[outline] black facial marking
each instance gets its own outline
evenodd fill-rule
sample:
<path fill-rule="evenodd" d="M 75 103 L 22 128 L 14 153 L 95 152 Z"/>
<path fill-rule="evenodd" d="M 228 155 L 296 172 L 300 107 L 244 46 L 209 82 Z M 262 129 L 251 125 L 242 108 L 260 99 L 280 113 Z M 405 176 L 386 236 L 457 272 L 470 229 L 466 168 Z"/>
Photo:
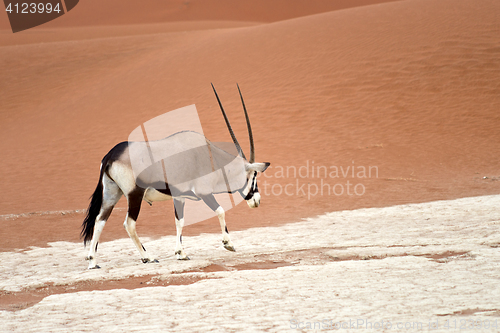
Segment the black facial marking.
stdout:
<path fill-rule="evenodd" d="M 250 191 L 244 198 L 244 200 L 250 200 L 253 196 L 254 193 L 252 192 L 254 191 Z"/>
<path fill-rule="evenodd" d="M 256 181 L 257 176 L 257 172 L 255 170 L 254 175 L 253 181 L 252 183 L 252 187 L 254 192 L 258 192 L 257 187 L 257 179 Z"/>
<path fill-rule="evenodd" d="M 244 198 L 244 200 L 250 200 L 253 196 L 256 191 L 258 191 L 257 188 L 256 179 L 257 173 L 256 170 L 253 174 L 252 179 L 252 181 L 249 192 L 248 193 Z"/>

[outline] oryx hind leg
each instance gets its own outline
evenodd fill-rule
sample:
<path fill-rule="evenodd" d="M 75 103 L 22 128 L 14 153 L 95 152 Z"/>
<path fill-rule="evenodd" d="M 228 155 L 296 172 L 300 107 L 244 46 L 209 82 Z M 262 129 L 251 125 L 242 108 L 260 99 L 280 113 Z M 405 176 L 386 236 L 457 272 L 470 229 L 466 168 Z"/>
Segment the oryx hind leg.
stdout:
<path fill-rule="evenodd" d="M 92 239 L 90 243 L 89 253 L 87 259 L 89 260 L 89 264 L 88 268 L 90 269 L 101 268 L 97 265 L 96 256 L 97 248 L 100 236 L 102 232 L 106 222 L 110 215 L 114 207 L 122 196 L 122 192 L 115 182 L 108 177 L 105 173 L 102 180 L 103 186 L 103 197 L 101 206 L 100 211 L 96 219 Z"/>
<path fill-rule="evenodd" d="M 175 255 L 178 260 L 188 260 L 190 259 L 186 254 L 183 249 L 182 244 L 182 231 L 184 224 L 184 212 L 185 198 L 174 198 L 174 205 L 175 219 L 177 235 L 176 236 L 176 240 Z"/>
<path fill-rule="evenodd" d="M 128 202 L 128 210 L 126 218 L 124 224 L 124 226 L 129 236 L 132 240 L 136 246 L 140 253 L 142 262 L 145 263 L 154 262 L 158 262 L 158 260 L 152 258 L 148 253 L 145 248 L 140 241 L 136 231 L 136 221 L 139 214 L 144 192 L 137 189 L 128 194 L 127 198 Z"/>
<path fill-rule="evenodd" d="M 205 203 L 216 213 L 219 219 L 220 224 L 222 233 L 222 242 L 225 249 L 234 252 L 235 250 L 234 246 L 231 241 L 229 235 L 227 227 L 225 221 L 225 213 L 224 209 L 220 206 L 213 195 L 209 195 L 202 198 Z"/>

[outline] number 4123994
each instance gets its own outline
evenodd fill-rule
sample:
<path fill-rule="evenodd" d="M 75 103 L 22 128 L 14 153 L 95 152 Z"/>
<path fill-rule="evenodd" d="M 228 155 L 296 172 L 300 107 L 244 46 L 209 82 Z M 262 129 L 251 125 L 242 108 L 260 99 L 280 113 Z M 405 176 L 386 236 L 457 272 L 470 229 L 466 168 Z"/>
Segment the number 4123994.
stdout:
<path fill-rule="evenodd" d="M 26 14 L 31 14 L 40 13 L 38 14 L 47 13 L 51 13 L 53 12 L 60 13 L 61 10 L 58 3 L 54 6 L 50 3 L 25 3 L 19 4 L 17 3 L 13 5 L 10 2 L 6 8 L 7 13 L 12 13 L 19 14 L 17 13 Z"/>
<path fill-rule="evenodd" d="M 464 330 L 485 329 L 498 328 L 497 319 L 493 320 L 485 319 L 487 320 L 475 319 L 477 320 L 469 319 L 458 319 L 460 320 L 455 319 L 451 320 L 449 319 L 445 321 L 444 328 L 447 329 L 457 329 Z"/>

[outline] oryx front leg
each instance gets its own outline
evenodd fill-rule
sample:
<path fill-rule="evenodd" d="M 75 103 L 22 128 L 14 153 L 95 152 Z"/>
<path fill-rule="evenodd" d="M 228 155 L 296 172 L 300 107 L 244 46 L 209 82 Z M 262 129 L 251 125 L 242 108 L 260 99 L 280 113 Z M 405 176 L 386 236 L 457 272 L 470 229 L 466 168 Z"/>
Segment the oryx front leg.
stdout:
<path fill-rule="evenodd" d="M 234 245 L 232 244 L 227 228 L 225 221 L 225 214 L 224 210 L 220 205 L 215 212 L 217 213 L 219 220 L 221 228 L 222 234 L 222 242 L 224 246 L 224 248 L 230 251 L 235 251 Z"/>
<path fill-rule="evenodd" d="M 222 243 L 225 249 L 231 251 L 235 251 L 234 246 L 229 237 L 229 233 L 227 230 L 224 209 L 219 204 L 213 195 L 211 194 L 203 197 L 202 198 L 206 205 L 212 209 L 217 215 L 219 217 L 220 227 L 222 231 Z"/>
<path fill-rule="evenodd" d="M 152 258 L 146 250 L 142 243 L 140 241 L 136 231 L 136 221 L 129 217 L 127 217 L 124 223 L 124 226 L 129 236 L 133 241 L 140 253 L 141 257 L 143 263 L 157 262 L 159 261 L 153 258 Z"/>
<path fill-rule="evenodd" d="M 140 241 L 136 231 L 136 220 L 139 214 L 141 201 L 142 199 L 142 194 L 140 195 L 134 195 L 128 198 L 129 202 L 129 207 L 126 219 L 124 223 L 124 226 L 129 236 L 133 241 L 139 251 L 141 255 L 141 259 L 143 263 L 158 262 L 158 261 L 150 256 Z"/>
<path fill-rule="evenodd" d="M 222 234 L 222 241 L 224 248 L 230 251 L 236 251 L 230 239 L 228 231 L 226 226 L 225 219 L 225 213 L 223 208 L 219 205 L 214 196 L 211 194 L 206 196 L 202 197 L 203 201 L 217 214 L 221 226 Z"/>
<path fill-rule="evenodd" d="M 176 199 L 174 201 L 175 223 L 176 223 L 176 240 L 175 255 L 178 260 L 188 260 L 190 259 L 186 254 L 183 249 L 182 244 L 182 231 L 184 224 L 184 217 L 183 215 L 185 199 L 181 198 Z"/>

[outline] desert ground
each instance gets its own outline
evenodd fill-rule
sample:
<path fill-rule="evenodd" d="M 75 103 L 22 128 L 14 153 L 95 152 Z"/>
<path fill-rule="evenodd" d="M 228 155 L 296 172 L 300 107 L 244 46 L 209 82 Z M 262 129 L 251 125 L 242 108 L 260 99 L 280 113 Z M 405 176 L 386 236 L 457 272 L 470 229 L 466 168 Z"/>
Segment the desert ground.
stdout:
<path fill-rule="evenodd" d="M 500 331 L 499 201 L 500 181 L 500 2 L 492 0 L 361 0 L 179 1 L 85 0 L 59 19 L 13 35 L 6 14 L 0 15 L 0 173 L 0 257 L 0 331 L 194 331 L 236 331 L 393 330 L 444 331 L 459 330 L 462 324 L 473 330 Z M 220 227 L 216 217 L 186 226 L 183 241 L 191 261 L 174 260 L 175 228 L 172 201 L 143 204 L 137 228 L 143 244 L 161 261 L 156 264 L 142 264 L 138 253 L 123 227 L 126 203 L 123 198 L 107 222 L 97 254 L 101 270 L 86 270 L 87 250 L 80 239 L 80 227 L 99 176 L 100 159 L 118 142 L 126 141 L 132 130 L 156 116 L 194 103 L 205 135 L 214 142 L 231 141 L 210 84 L 214 83 L 244 151 L 249 151 L 246 126 L 236 84 L 241 88 L 252 123 L 257 160 L 272 164 L 259 178 L 262 206 L 251 210 L 243 203 L 226 212 L 226 221 L 237 252 L 224 251 L 220 242 Z"/>

